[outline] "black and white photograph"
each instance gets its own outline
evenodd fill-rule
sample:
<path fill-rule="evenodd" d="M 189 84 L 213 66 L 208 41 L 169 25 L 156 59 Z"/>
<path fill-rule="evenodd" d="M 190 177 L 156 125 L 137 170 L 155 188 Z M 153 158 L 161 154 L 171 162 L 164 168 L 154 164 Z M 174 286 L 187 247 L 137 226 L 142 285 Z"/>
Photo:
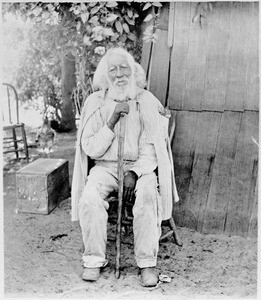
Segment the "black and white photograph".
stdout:
<path fill-rule="evenodd" d="M 212 2 L 180 1 L 29 1 L 4 0 L 1 4 L 1 91 L 2 187 L 2 282 L 4 298 L 140 299 L 258 299 L 260 275 L 258 255 L 259 109 L 259 1 L 216 1 Z"/>

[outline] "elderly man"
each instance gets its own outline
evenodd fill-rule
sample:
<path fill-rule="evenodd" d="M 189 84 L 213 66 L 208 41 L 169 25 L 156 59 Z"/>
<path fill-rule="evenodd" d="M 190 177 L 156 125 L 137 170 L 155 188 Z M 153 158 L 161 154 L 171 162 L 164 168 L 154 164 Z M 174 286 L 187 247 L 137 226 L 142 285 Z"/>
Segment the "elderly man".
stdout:
<path fill-rule="evenodd" d="M 72 221 L 79 220 L 85 249 L 82 257 L 84 269 L 82 279 L 95 282 L 99 277 L 101 268 L 107 264 L 106 253 L 108 209 L 109 205 L 105 200 L 111 192 L 118 189 L 117 168 L 118 155 L 119 123 L 120 118 L 124 115 L 126 122 L 124 149 L 124 181 L 123 201 L 134 201 L 133 212 L 134 252 L 137 265 L 140 269 L 142 285 L 147 286 L 155 286 L 158 281 L 158 273 L 156 269 L 157 257 L 162 220 L 170 219 L 172 211 L 172 199 L 178 200 L 174 177 L 173 168 L 166 145 L 166 129 L 162 124 L 162 105 L 150 92 L 145 90 L 145 74 L 141 66 L 135 62 L 132 56 L 122 48 L 114 48 L 107 51 L 101 60 L 95 73 L 93 83 L 97 91 L 87 98 L 84 105 L 78 130 L 75 161 L 72 186 Z M 94 166 L 89 170 L 89 163 L 90 159 L 94 162 Z M 155 172 L 157 168 L 158 178 Z"/>

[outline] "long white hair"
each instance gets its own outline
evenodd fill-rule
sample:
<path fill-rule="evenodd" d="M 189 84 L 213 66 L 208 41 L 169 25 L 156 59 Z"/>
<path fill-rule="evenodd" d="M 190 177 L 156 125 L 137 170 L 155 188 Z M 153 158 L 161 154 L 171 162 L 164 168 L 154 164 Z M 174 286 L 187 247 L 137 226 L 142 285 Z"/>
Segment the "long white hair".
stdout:
<path fill-rule="evenodd" d="M 143 88 L 146 86 L 146 77 L 145 72 L 142 67 L 141 65 L 136 62 L 135 61 L 132 55 L 124 49 L 122 48 L 110 48 L 106 53 L 101 59 L 98 65 L 94 74 L 93 80 L 93 84 L 94 90 L 103 90 L 109 88 L 108 67 L 108 57 L 112 54 L 116 54 L 123 55 L 126 57 L 127 61 L 130 66 L 132 70 L 132 77 L 138 87 Z"/>

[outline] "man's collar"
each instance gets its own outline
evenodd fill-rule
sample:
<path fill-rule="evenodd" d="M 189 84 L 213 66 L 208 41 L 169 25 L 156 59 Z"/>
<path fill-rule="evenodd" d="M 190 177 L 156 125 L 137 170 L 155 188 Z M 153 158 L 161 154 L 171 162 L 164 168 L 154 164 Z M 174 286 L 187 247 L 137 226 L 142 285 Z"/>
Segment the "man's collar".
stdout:
<path fill-rule="evenodd" d="M 120 103 L 125 103 L 131 100 L 136 100 L 134 99 L 129 98 L 131 97 L 126 97 L 126 98 L 122 100 L 114 99 L 115 102 Z"/>
<path fill-rule="evenodd" d="M 125 98 L 127 99 L 120 100 L 113 98 L 108 95 L 108 89 L 103 90 L 99 91 L 102 93 L 99 93 L 99 97 L 102 97 L 104 100 L 106 96 L 110 97 L 113 101 L 121 103 L 119 102 L 127 102 L 132 100 L 135 101 L 139 101 L 140 96 L 144 90 L 145 89 L 139 88 L 141 87 L 136 87 L 136 91 L 135 96 L 134 98 L 128 97 Z"/>
<path fill-rule="evenodd" d="M 100 90 L 96 92 L 98 97 L 104 99 L 107 93 L 107 89 L 103 89 L 101 90 Z"/>

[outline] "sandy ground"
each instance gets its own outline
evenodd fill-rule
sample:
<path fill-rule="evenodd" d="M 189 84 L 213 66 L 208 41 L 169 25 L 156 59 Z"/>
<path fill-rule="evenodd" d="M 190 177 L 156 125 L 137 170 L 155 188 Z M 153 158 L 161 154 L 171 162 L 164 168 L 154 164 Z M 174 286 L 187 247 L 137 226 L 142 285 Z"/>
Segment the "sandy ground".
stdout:
<path fill-rule="evenodd" d="M 100 279 L 94 283 L 83 282 L 81 278 L 82 267 L 81 262 L 81 234 L 79 224 L 70 221 L 70 198 L 65 200 L 54 210 L 48 215 L 29 214 L 23 213 L 16 214 L 16 200 L 15 171 L 26 164 L 22 161 L 14 163 L 9 162 L 4 168 L 4 285 L 6 297 L 55 297 L 65 298 L 72 297 L 122 299 L 182 299 L 199 297 L 200 299 L 216 297 L 227 298 L 233 297 L 253 298 L 257 297 L 257 241 L 253 239 L 244 239 L 240 237 L 231 237 L 220 235 L 204 235 L 186 228 L 178 228 L 183 243 L 182 247 L 175 245 L 172 237 L 160 244 L 157 267 L 161 273 L 171 278 L 171 283 L 160 283 L 157 288 L 149 289 L 141 286 L 137 268 L 135 264 L 133 251 L 132 234 L 124 237 L 122 249 L 121 276 L 117 281 L 114 276 L 115 254 L 115 243 L 111 241 L 108 242 L 107 248 L 109 264 L 102 272 Z M 70 183 L 72 174 L 74 155 L 75 134 L 58 134 L 51 157 L 69 159 Z M 31 162 L 42 155 L 36 148 L 30 149 Z M 112 225 L 108 225 L 108 236 L 113 238 L 116 228 Z"/>

